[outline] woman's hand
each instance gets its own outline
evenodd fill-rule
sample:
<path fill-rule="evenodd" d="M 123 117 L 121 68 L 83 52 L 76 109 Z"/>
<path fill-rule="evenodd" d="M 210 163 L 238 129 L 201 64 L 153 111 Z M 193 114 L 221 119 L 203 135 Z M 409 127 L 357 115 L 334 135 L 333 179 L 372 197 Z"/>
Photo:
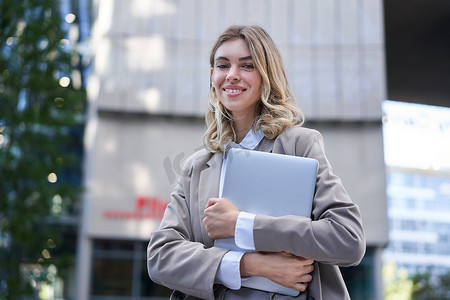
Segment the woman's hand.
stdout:
<path fill-rule="evenodd" d="M 240 212 L 231 202 L 224 198 L 211 198 L 208 202 L 204 211 L 205 215 L 203 222 L 207 231 L 209 236 L 213 239 L 217 239 L 233 237 L 235 232 L 236 222 Z"/>
<path fill-rule="evenodd" d="M 314 260 L 297 256 L 284 252 L 246 252 L 242 258 L 240 268 L 242 277 L 255 276 L 265 277 L 281 285 L 300 291 L 305 291 L 308 286 L 308 283 L 312 280 L 312 276 L 310 274 L 314 269 Z"/>

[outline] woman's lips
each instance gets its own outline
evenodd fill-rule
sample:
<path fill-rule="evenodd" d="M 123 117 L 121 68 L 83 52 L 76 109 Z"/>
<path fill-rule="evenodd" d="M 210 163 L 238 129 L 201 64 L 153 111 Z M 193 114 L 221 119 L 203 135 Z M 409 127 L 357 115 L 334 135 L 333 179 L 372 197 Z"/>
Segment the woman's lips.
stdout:
<path fill-rule="evenodd" d="M 224 93 L 229 96 L 237 96 L 243 93 L 246 89 L 241 88 L 237 87 L 226 87 L 224 88 L 223 89 Z"/>

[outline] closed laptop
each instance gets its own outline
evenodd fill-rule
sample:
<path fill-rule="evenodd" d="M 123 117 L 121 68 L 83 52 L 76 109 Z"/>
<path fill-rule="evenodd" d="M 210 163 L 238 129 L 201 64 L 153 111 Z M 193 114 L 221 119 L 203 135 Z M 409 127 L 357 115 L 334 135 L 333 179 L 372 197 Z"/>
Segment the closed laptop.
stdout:
<path fill-rule="evenodd" d="M 311 213 L 318 167 L 318 161 L 314 159 L 280 154 L 233 148 L 228 151 L 222 187 L 220 197 L 227 198 L 241 211 L 257 214 L 269 215 L 275 217 L 287 215 L 294 215 L 310 217 Z M 242 286 L 293 296 L 299 295 L 298 291 L 280 285 L 262 277 L 250 277 L 242 281 Z M 237 251 L 249 251 L 238 248 L 233 238 L 215 240 L 215 246 Z"/>

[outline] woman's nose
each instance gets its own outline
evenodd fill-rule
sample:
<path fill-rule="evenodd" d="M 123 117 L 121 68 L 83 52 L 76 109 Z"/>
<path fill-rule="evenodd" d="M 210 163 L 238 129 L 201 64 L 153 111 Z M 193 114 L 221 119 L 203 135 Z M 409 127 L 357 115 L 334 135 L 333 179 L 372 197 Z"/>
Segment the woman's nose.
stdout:
<path fill-rule="evenodd" d="M 234 66 L 230 67 L 230 68 L 226 78 L 227 81 L 239 81 L 240 79 L 239 72 L 239 68 L 237 67 Z"/>

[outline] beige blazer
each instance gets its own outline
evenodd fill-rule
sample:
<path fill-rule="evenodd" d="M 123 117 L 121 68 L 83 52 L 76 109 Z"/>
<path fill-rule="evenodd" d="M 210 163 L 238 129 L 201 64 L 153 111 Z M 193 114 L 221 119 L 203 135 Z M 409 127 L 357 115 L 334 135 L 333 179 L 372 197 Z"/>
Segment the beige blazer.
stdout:
<path fill-rule="evenodd" d="M 365 254 L 365 239 L 358 206 L 351 201 L 340 180 L 334 173 L 325 155 L 323 139 L 318 131 L 296 126 L 286 131 L 273 140 L 264 137 L 258 147 L 259 151 L 271 152 L 315 158 L 320 162 L 311 218 L 298 216 L 272 217 L 257 214 L 254 224 L 254 243 L 257 251 L 284 251 L 315 260 L 315 268 L 312 274 L 313 278 L 306 292 L 300 294 L 296 299 L 335 300 L 350 299 L 338 267 L 357 265 Z M 209 238 L 202 222 L 204 215 L 204 209 L 209 198 L 218 197 L 220 175 L 223 153 L 211 153 L 206 150 L 200 150 L 187 159 L 159 228 L 152 233 L 147 252 L 149 275 L 153 281 L 174 290 L 171 299 L 238 299 L 261 298 L 262 292 L 246 288 L 234 292 L 219 284 L 215 284 L 215 276 L 223 255 L 228 251 L 213 246 L 213 240 Z M 268 299 L 289 299 L 294 297 L 264 292 Z"/>

